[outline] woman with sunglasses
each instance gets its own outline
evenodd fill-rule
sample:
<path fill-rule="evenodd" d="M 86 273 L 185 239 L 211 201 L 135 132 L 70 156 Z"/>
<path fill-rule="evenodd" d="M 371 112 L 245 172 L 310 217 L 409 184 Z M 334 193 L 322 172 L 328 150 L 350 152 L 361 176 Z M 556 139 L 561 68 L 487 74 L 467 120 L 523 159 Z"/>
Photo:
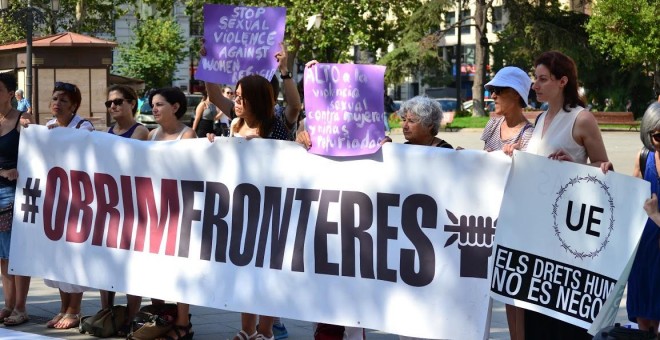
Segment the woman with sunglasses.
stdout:
<path fill-rule="evenodd" d="M 146 140 L 149 132 L 147 128 L 135 121 L 135 115 L 137 111 L 138 97 L 136 91 L 131 87 L 124 85 L 113 85 L 108 89 L 107 98 L 105 105 L 109 114 L 116 123 L 109 128 L 108 133 L 121 137 L 142 140 Z M 130 323 L 139 310 L 143 297 L 127 294 L 127 317 L 124 325 L 119 325 L 118 336 L 127 336 L 130 330 Z M 114 304 L 115 291 L 100 290 L 101 302 L 101 309 L 111 308 Z"/>
<path fill-rule="evenodd" d="M 647 221 L 641 237 L 628 280 L 627 299 L 626 306 L 629 320 L 637 323 L 640 330 L 652 330 L 657 334 L 660 323 L 660 248 L 658 244 L 660 233 L 657 195 L 660 194 L 660 154 L 656 151 L 660 149 L 660 103 L 656 102 L 650 105 L 645 112 L 641 122 L 640 131 L 640 138 L 645 148 L 649 150 L 642 170 L 643 156 L 641 150 L 635 159 L 633 176 L 644 179 L 650 183 L 652 198 L 646 202 L 645 209 L 650 217 Z"/>
<path fill-rule="evenodd" d="M 533 86 L 539 101 L 548 103 L 548 109 L 539 116 L 531 139 L 527 148 L 527 152 L 543 156 L 556 160 L 570 161 L 600 167 L 604 170 L 612 170 L 597 122 L 593 114 L 585 109 L 585 103 L 580 97 L 578 91 L 578 79 L 576 66 L 573 60 L 560 52 L 550 51 L 540 55 L 534 62 L 536 80 Z M 527 310 L 524 317 L 525 339 L 592 339 L 585 329 L 536 312 Z"/>
<path fill-rule="evenodd" d="M 484 142 L 484 150 L 489 151 L 503 150 L 505 147 L 525 150 L 533 131 L 533 125 L 523 116 L 523 110 L 527 105 L 527 99 L 531 84 L 531 79 L 523 70 L 517 67 L 503 67 L 485 87 L 490 91 L 495 104 L 494 116 L 489 121 L 483 131 L 481 138 Z"/>
<path fill-rule="evenodd" d="M 53 118 L 45 125 L 52 129 L 58 127 L 82 129 L 90 131 L 94 131 L 94 127 L 91 122 L 77 115 L 77 110 L 80 106 L 82 98 L 81 92 L 77 86 L 73 84 L 62 82 L 56 82 L 50 101 L 50 108 Z M 45 325 L 49 328 L 66 329 L 78 327 L 80 320 L 81 304 L 83 292 L 90 289 L 86 287 L 44 279 L 44 283 L 50 287 L 59 289 L 61 301 L 61 305 L 59 313 Z"/>
<path fill-rule="evenodd" d="M 184 93 L 179 88 L 162 88 L 154 90 L 150 95 L 148 101 L 152 108 L 154 117 L 159 127 L 149 132 L 148 140 L 153 141 L 159 141 L 176 140 L 192 138 L 197 138 L 194 130 L 181 123 L 179 119 L 183 116 L 187 109 L 187 100 Z M 189 312 L 189 305 L 184 303 L 177 303 L 177 317 L 171 330 L 164 336 L 156 339 L 159 340 L 184 340 L 192 339 L 194 334 L 190 321 Z M 163 303 L 162 299 L 154 301 L 152 298 L 153 303 Z"/>

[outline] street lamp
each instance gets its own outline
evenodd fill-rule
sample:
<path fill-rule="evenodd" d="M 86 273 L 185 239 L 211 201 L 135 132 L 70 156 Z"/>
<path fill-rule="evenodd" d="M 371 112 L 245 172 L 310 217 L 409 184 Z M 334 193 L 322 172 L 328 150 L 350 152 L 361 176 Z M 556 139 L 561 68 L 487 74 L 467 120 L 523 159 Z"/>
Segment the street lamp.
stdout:
<path fill-rule="evenodd" d="M 46 21 L 43 12 L 38 8 L 32 6 L 32 0 L 27 0 L 27 5 L 25 8 L 10 10 L 9 7 L 9 0 L 0 0 L 0 10 L 7 13 L 20 23 L 24 24 L 26 29 L 26 93 L 31 101 L 33 97 L 32 88 L 32 49 L 33 27 L 36 20 L 37 23 Z M 51 0 L 51 8 L 54 12 L 59 10 L 59 0 Z"/>

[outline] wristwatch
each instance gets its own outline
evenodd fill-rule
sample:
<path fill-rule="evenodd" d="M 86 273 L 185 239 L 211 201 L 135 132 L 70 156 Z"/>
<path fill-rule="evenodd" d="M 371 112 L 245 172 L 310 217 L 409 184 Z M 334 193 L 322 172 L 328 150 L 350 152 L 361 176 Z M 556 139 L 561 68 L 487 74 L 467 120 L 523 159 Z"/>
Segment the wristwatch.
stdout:
<path fill-rule="evenodd" d="M 287 73 L 281 73 L 280 71 L 280 77 L 282 80 L 291 79 L 292 79 L 292 73 L 289 71 L 285 72 Z"/>

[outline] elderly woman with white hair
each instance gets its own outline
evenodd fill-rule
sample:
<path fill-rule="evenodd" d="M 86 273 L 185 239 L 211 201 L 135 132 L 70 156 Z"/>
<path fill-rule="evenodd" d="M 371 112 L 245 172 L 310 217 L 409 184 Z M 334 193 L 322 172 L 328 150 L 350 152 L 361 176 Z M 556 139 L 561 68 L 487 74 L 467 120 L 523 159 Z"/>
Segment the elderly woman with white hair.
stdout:
<path fill-rule="evenodd" d="M 436 136 L 438 134 L 443 114 L 440 104 L 433 100 L 425 96 L 417 96 L 403 103 L 399 111 L 401 116 L 401 121 L 404 138 L 408 141 L 404 144 L 421 145 L 453 149 L 452 145 L 440 138 Z M 391 142 L 388 136 L 383 142 Z"/>

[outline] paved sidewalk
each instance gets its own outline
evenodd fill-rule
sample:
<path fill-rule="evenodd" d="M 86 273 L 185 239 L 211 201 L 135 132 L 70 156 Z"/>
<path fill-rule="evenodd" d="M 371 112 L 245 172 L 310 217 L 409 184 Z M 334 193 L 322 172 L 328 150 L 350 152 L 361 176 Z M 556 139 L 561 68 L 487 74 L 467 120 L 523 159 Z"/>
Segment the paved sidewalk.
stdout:
<path fill-rule="evenodd" d="M 0 338 L 16 340 L 31 339 L 43 339 L 47 337 L 69 339 L 98 339 L 87 335 L 81 335 L 76 329 L 66 330 L 47 329 L 44 324 L 58 312 L 60 304 L 59 295 L 57 290 L 45 286 L 42 279 L 33 278 L 29 294 L 27 310 L 30 316 L 30 321 L 23 325 L 7 328 L 0 326 Z M 215 309 L 191 306 L 192 320 L 196 340 L 217 340 L 232 339 L 240 328 L 240 313 L 231 312 Z M 635 156 L 641 145 L 639 141 L 639 133 L 629 132 L 603 132 L 609 157 L 613 162 L 617 171 L 626 174 L 631 174 Z M 476 130 L 456 132 L 440 132 L 439 136 L 453 145 L 473 149 L 481 149 L 484 145 L 479 139 L 482 131 Z M 489 339 L 509 339 L 504 308 L 502 304 L 494 301 L 492 311 L 492 319 Z M 289 339 L 294 340 L 311 339 L 313 335 L 313 324 L 308 322 L 284 319 L 283 321 L 289 333 Z M 82 305 L 82 311 L 84 315 L 95 314 L 100 308 L 100 300 L 98 291 L 85 292 Z M 398 339 L 398 336 L 375 331 L 367 331 L 367 339 L 383 340 Z M 625 294 L 616 320 L 625 324 Z M 395 131 L 391 134 L 395 142 L 402 142 L 403 138 L 400 131 Z M 125 304 L 125 298 L 123 294 L 117 294 L 116 303 Z"/>

